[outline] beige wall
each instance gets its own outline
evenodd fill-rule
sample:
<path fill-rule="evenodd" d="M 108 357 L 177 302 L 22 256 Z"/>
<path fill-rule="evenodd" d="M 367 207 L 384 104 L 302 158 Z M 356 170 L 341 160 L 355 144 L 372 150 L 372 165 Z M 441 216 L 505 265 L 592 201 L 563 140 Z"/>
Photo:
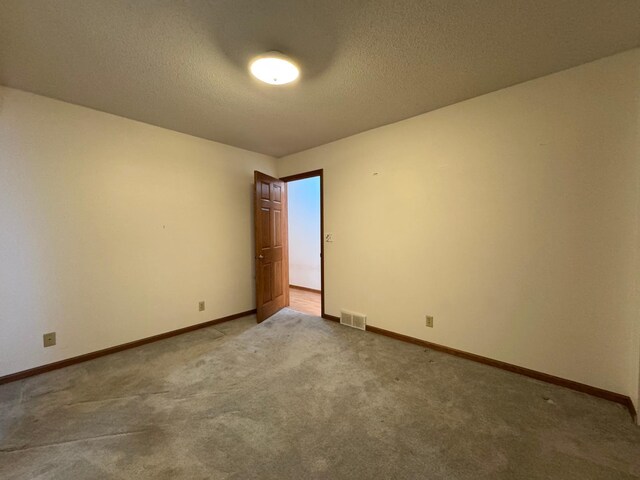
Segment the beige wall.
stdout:
<path fill-rule="evenodd" d="M 274 159 L 264 156 L 107 114 L 7 88 L 0 88 L 0 375 L 10 373 L 254 308 L 252 210 L 253 169 L 274 173 Z M 58 346 L 43 349 L 42 333 L 56 330 Z M 205 299 L 207 310 L 199 314 L 196 303 Z"/>
<path fill-rule="evenodd" d="M 640 50 L 635 50 L 503 90 L 277 160 L 280 177 L 323 167 L 325 183 L 325 232 L 334 234 L 334 243 L 325 243 L 326 313 L 337 316 L 342 308 L 364 313 L 372 325 L 628 395 L 637 403 L 639 350 L 638 254 Z M 435 328 L 425 328 L 425 314 L 435 315 Z"/>

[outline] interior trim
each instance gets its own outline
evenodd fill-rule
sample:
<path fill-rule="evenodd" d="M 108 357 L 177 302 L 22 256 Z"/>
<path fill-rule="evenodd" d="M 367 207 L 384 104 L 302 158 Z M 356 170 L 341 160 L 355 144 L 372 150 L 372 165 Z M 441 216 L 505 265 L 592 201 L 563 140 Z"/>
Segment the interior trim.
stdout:
<path fill-rule="evenodd" d="M 471 353 L 401 334 L 397 333 L 373 326 L 367 325 L 366 328 L 367 331 L 442 352 L 501 369 L 529 377 L 552 384 L 567 388 L 618 403 L 626 407 L 629 411 L 634 421 L 637 421 L 637 412 L 630 397 L 617 393 L 596 387 L 552 375 Z M 322 318 L 335 321 L 339 321 L 338 317 L 326 315 Z"/>
<path fill-rule="evenodd" d="M 317 289 L 314 289 L 307 287 L 289 284 L 289 288 L 294 289 L 312 292 L 321 294 L 322 291 Z"/>
<path fill-rule="evenodd" d="M 340 318 L 332 315 L 327 314 L 323 314 L 322 317 L 324 319 L 331 321 L 338 322 L 338 323 L 340 322 Z"/>
<path fill-rule="evenodd" d="M 305 179 L 315 177 L 323 177 L 323 169 L 315 170 L 297 174 L 292 175 L 279 178 L 281 181 L 288 182 Z"/>
<path fill-rule="evenodd" d="M 212 320 L 148 337 L 130 342 L 92 352 L 67 359 L 47 364 L 18 372 L 0 377 L 0 385 L 37 375 L 90 360 L 147 344 L 218 324 L 251 315 L 256 313 L 256 309 L 252 309 L 247 311 Z"/>

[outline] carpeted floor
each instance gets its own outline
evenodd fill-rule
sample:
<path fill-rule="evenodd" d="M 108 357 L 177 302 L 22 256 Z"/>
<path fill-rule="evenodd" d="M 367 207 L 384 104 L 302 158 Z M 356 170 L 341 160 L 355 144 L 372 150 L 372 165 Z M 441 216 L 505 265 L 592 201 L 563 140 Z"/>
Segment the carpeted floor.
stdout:
<path fill-rule="evenodd" d="M 514 479 L 605 480 L 640 478 L 640 431 L 622 406 L 552 385 L 370 333 L 366 333 L 286 309 L 259 326 L 251 316 L 0 387 L 0 478 L 7 479 L 362 479 Z"/>

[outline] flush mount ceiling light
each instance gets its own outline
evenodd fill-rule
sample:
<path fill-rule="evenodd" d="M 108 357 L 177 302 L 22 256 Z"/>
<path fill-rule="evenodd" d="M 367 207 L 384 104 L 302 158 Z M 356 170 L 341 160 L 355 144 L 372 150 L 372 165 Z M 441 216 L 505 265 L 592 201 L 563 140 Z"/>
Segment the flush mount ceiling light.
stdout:
<path fill-rule="evenodd" d="M 249 67 L 253 76 L 266 83 L 274 85 L 281 85 L 290 83 L 296 80 L 299 76 L 299 69 L 293 61 L 279 52 L 273 51 L 259 56 L 252 60 Z"/>

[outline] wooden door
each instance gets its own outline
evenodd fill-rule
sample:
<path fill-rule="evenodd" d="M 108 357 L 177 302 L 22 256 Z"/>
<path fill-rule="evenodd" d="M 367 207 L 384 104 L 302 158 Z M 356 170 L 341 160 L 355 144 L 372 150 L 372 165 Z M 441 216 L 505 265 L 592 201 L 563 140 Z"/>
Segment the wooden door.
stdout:
<path fill-rule="evenodd" d="M 289 304 L 289 295 L 288 236 L 286 183 L 257 171 L 254 174 L 255 186 L 255 204 L 254 208 L 255 242 L 256 297 L 257 305 L 257 320 L 261 322 Z"/>

